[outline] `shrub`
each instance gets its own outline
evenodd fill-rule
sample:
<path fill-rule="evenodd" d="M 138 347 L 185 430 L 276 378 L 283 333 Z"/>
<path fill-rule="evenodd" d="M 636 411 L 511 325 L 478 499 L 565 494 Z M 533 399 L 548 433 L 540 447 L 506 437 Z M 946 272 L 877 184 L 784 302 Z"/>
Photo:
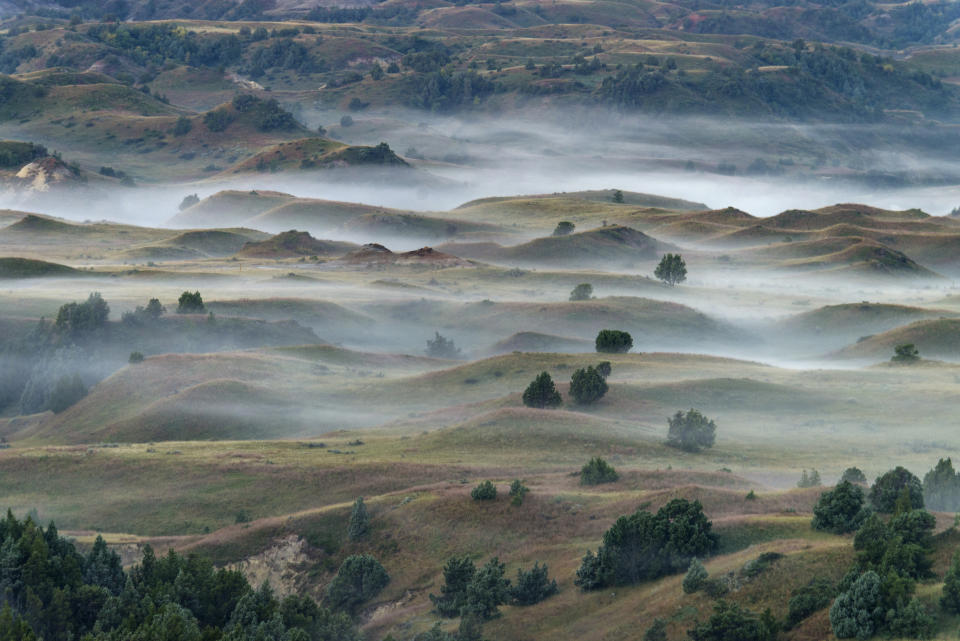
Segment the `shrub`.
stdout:
<path fill-rule="evenodd" d="M 188 314 L 203 313 L 205 309 L 204 303 L 201 294 L 197 291 L 192 293 L 188 291 L 184 291 L 179 298 L 177 312 L 179 314 Z"/>
<path fill-rule="evenodd" d="M 225 131 L 235 119 L 235 115 L 230 110 L 223 108 L 207 112 L 204 116 L 203 121 L 208 130 L 212 132 L 217 133 Z"/>
<path fill-rule="evenodd" d="M 619 478 L 619 474 L 606 461 L 599 457 L 595 457 L 581 468 L 580 485 L 592 485 L 616 482 Z"/>
<path fill-rule="evenodd" d="M 608 390 L 608 386 L 603 376 L 593 366 L 589 366 L 585 369 L 578 369 L 573 375 L 571 379 L 569 391 L 571 395 L 578 404 L 589 404 L 595 402 L 604 396 Z"/>
<path fill-rule="evenodd" d="M 343 127 L 351 127 L 354 123 L 354 119 L 349 115 L 343 115 L 340 120 L 340 125 Z"/>
<path fill-rule="evenodd" d="M 892 362 L 901 363 L 913 363 L 919 361 L 920 359 L 919 351 L 914 344 L 901 344 L 894 347 L 895 354 L 891 359 Z"/>
<path fill-rule="evenodd" d="M 844 480 L 832 490 L 822 493 L 813 511 L 812 525 L 814 529 L 827 531 L 837 534 L 842 534 L 858 530 L 869 514 L 864 507 L 864 493 L 860 487 Z"/>
<path fill-rule="evenodd" d="M 510 484 L 509 495 L 511 498 L 511 504 L 517 506 L 521 505 L 525 495 L 529 492 L 529 488 L 524 485 L 521 480 L 517 479 Z"/>
<path fill-rule="evenodd" d="M 679 411 L 672 417 L 668 419 L 668 435 L 667 444 L 689 452 L 697 452 L 704 448 L 712 447 L 715 441 L 716 424 L 694 408 L 685 413 Z"/>
<path fill-rule="evenodd" d="M 556 226 L 553 232 L 553 236 L 563 236 L 571 234 L 575 229 L 575 224 L 571 222 L 567 221 L 560 221 Z"/>
<path fill-rule="evenodd" d="M 667 625 L 665 620 L 660 618 L 655 618 L 651 625 L 645 632 L 643 637 L 643 641 L 667 641 L 667 635 L 666 633 Z"/>
<path fill-rule="evenodd" d="M 806 585 L 793 591 L 788 604 L 788 612 L 785 622 L 785 627 L 789 629 L 816 612 L 828 606 L 836 593 L 833 585 L 829 580 L 822 578 L 816 578 Z"/>
<path fill-rule="evenodd" d="M 592 285 L 585 283 L 580 283 L 572 291 L 569 297 L 569 301 L 581 301 L 588 300 L 592 297 L 593 291 Z"/>
<path fill-rule="evenodd" d="M 691 562 L 682 582 L 682 588 L 684 593 L 690 594 L 695 592 L 702 588 L 709 576 L 708 571 L 698 559 L 694 558 Z"/>
<path fill-rule="evenodd" d="M 448 560 L 443 569 L 444 583 L 441 587 L 441 595 L 438 597 L 432 594 L 428 595 L 436 610 L 441 616 L 452 617 L 458 616 L 466 604 L 467 592 L 467 587 L 472 580 L 476 572 L 476 568 L 472 560 L 468 556 L 462 557 L 453 557 Z"/>
<path fill-rule="evenodd" d="M 754 578 L 764 572 L 774 563 L 783 557 L 783 554 L 775 552 L 765 552 L 745 564 L 741 570 L 742 576 L 748 579 Z"/>
<path fill-rule="evenodd" d="M 655 514 L 641 509 L 631 515 L 620 517 L 603 536 L 603 541 L 595 556 L 587 553 L 577 574 L 575 584 L 586 590 L 615 585 L 629 585 L 682 571 L 688 567 L 692 559 L 707 555 L 715 550 L 717 542 L 699 501 L 690 502 L 684 499 L 673 499 Z"/>
<path fill-rule="evenodd" d="M 475 500 L 495 500 L 497 495 L 497 490 L 495 485 L 489 480 L 485 480 L 471 490 L 471 497 Z"/>
<path fill-rule="evenodd" d="M 758 498 L 754 490 L 750 490 L 745 496 L 745 500 L 751 501 L 755 501 Z"/>
<path fill-rule="evenodd" d="M 172 133 L 173 135 L 178 137 L 186 135 L 192 130 L 193 126 L 192 121 L 187 116 L 180 116 L 177 120 L 173 128 Z"/>
<path fill-rule="evenodd" d="M 358 497 L 355 501 L 350 516 L 348 528 L 348 539 L 355 541 L 361 539 L 368 534 L 370 526 L 370 519 L 364 502 L 362 497 Z"/>
<path fill-rule="evenodd" d="M 134 351 L 130 353 L 128 361 L 131 364 L 138 364 L 144 362 L 144 356 L 142 352 Z"/>
<path fill-rule="evenodd" d="M 874 510 L 883 513 L 893 513 L 899 495 L 906 489 L 911 507 L 919 509 L 924 507 L 922 484 L 918 478 L 900 465 L 877 478 L 869 493 L 869 500 Z"/>
<path fill-rule="evenodd" d="M 368 555 L 354 555 L 346 558 L 340 567 L 337 574 L 329 585 L 327 591 L 327 599 L 332 608 L 349 612 L 355 611 L 358 606 L 377 595 L 389 582 L 390 578 L 383 566 L 373 557 Z"/>
<path fill-rule="evenodd" d="M 686 280 L 687 271 L 685 263 L 680 254 L 667 253 L 661 260 L 655 270 L 654 274 L 658 279 L 671 286 L 674 286 Z"/>
<path fill-rule="evenodd" d="M 556 580 L 548 580 L 548 568 L 546 564 L 541 566 L 536 561 L 534 566 L 528 572 L 518 568 L 516 585 L 511 588 L 510 593 L 513 602 L 517 605 L 533 605 L 555 594 L 558 590 Z"/>
<path fill-rule="evenodd" d="M 741 608 L 738 604 L 719 601 L 714 607 L 714 612 L 706 622 L 698 625 L 688 631 L 689 638 L 693 641 L 724 641 L 728 639 L 739 641 L 775 641 L 779 627 L 769 610 L 758 616 L 749 610 Z"/>
<path fill-rule="evenodd" d="M 858 467 L 849 467 L 841 474 L 840 482 L 846 481 L 858 485 L 867 485 L 867 479 L 864 473 Z"/>
<path fill-rule="evenodd" d="M 549 374 L 544 371 L 531 382 L 524 392 L 522 399 L 525 406 L 539 409 L 554 408 L 558 406 L 562 403 L 562 399 L 554 384 Z"/>
<path fill-rule="evenodd" d="M 627 353 L 632 347 L 633 343 L 632 338 L 629 333 L 623 331 L 617 330 L 604 329 L 599 332 L 595 341 L 595 348 L 598 353 Z"/>
<path fill-rule="evenodd" d="M 427 339 L 426 355 L 434 358 L 455 359 L 462 358 L 461 350 L 455 346 L 454 341 L 439 334 L 439 332 L 435 332 L 435 337 L 433 340 Z"/>

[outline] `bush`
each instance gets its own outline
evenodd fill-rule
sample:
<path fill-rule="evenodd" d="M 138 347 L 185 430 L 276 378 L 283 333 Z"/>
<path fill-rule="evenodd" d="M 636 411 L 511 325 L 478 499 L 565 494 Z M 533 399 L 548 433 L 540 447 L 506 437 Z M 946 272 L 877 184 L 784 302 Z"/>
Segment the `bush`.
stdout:
<path fill-rule="evenodd" d="M 867 485 L 867 479 L 864 473 L 858 467 L 849 467 L 841 474 L 840 482 L 846 481 L 858 485 Z"/>
<path fill-rule="evenodd" d="M 134 351 L 130 353 L 128 361 L 131 364 L 138 364 L 144 362 L 144 356 L 142 352 Z"/>
<path fill-rule="evenodd" d="M 580 485 L 592 485 L 615 482 L 619 479 L 619 475 L 614 468 L 601 458 L 595 457 L 581 468 Z"/>
<path fill-rule="evenodd" d="M 475 500 L 495 500 L 497 495 L 497 490 L 495 485 L 489 480 L 485 480 L 471 490 L 471 497 Z"/>
<path fill-rule="evenodd" d="M 694 408 L 685 413 L 679 411 L 672 417 L 668 419 L 668 435 L 667 444 L 689 452 L 697 452 L 704 448 L 713 447 L 715 440 L 716 424 Z"/>
<path fill-rule="evenodd" d="M 368 534 L 370 526 L 370 519 L 364 502 L 362 497 L 358 497 L 355 501 L 350 516 L 348 528 L 348 538 L 353 541 L 360 540 Z"/>
<path fill-rule="evenodd" d="M 235 119 L 235 115 L 229 110 L 224 108 L 220 108 L 206 113 L 203 119 L 204 124 L 210 132 L 218 133 L 226 130 Z"/>
<path fill-rule="evenodd" d="M 585 283 L 580 283 L 572 291 L 569 297 L 569 301 L 581 301 L 588 300 L 592 297 L 593 291 L 592 285 Z"/>
<path fill-rule="evenodd" d="M 627 353 L 632 347 L 633 343 L 632 338 L 629 333 L 623 331 L 617 330 L 604 329 L 599 332 L 595 341 L 595 348 L 598 353 Z"/>
<path fill-rule="evenodd" d="M 894 347 L 895 354 L 891 359 L 892 362 L 901 363 L 913 363 L 920 360 L 919 352 L 914 344 L 901 344 Z"/>
<path fill-rule="evenodd" d="M 785 622 L 785 626 L 788 630 L 816 612 L 828 606 L 836 593 L 833 585 L 829 580 L 822 578 L 816 578 L 806 585 L 793 591 L 788 606 L 788 612 Z"/>
<path fill-rule="evenodd" d="M 340 567 L 337 574 L 329 585 L 327 591 L 327 600 L 334 609 L 350 612 L 354 612 L 358 606 L 377 595 L 389 582 L 390 578 L 383 566 L 373 557 L 368 555 L 354 555 L 346 558 Z"/>
<path fill-rule="evenodd" d="M 671 574 L 687 569 L 692 559 L 710 554 L 716 549 L 716 538 L 711 531 L 711 524 L 704 514 L 699 501 L 690 502 L 684 499 L 673 499 L 654 514 L 641 509 L 631 515 L 620 517 L 603 536 L 603 541 L 595 556 L 589 552 L 584 558 L 574 583 L 585 590 L 616 585 L 629 585 Z"/>
<path fill-rule="evenodd" d="M 349 115 L 343 115 L 340 120 L 340 125 L 343 127 L 351 127 L 354 123 L 354 119 Z"/>
<path fill-rule="evenodd" d="M 516 585 L 512 587 L 510 593 L 513 603 L 517 605 L 532 605 L 540 602 L 558 592 L 556 580 L 548 580 L 548 568 L 546 564 L 540 566 L 538 561 L 528 572 L 518 568 Z"/>
<path fill-rule="evenodd" d="M 671 286 L 674 286 L 686 280 L 687 271 L 685 263 L 680 254 L 667 253 L 661 260 L 655 270 L 654 274 L 658 279 Z"/>
<path fill-rule="evenodd" d="M 578 404 L 589 404 L 595 402 L 603 397 L 608 390 L 608 386 L 603 376 L 593 366 L 589 366 L 585 369 L 578 369 L 573 375 L 571 379 L 569 391 L 570 394 Z"/>
<path fill-rule="evenodd" d="M 714 607 L 714 612 L 706 622 L 688 630 L 688 636 L 693 641 L 724 641 L 728 640 L 745 641 L 775 641 L 779 627 L 769 610 L 758 616 L 749 610 L 741 608 L 738 604 L 719 601 Z"/>
<path fill-rule="evenodd" d="M 511 504 L 517 506 L 521 505 L 525 496 L 529 492 L 529 488 L 524 485 L 521 480 L 517 479 L 510 484 L 509 495 L 511 498 Z"/>
<path fill-rule="evenodd" d="M 666 633 L 667 625 L 665 620 L 660 618 L 655 618 L 652 624 L 645 632 L 643 637 L 643 641 L 667 641 L 667 635 Z"/>
<path fill-rule="evenodd" d="M 430 593 L 429 597 L 438 613 L 445 617 L 457 617 L 466 604 L 467 594 L 467 588 L 476 573 L 476 568 L 472 560 L 468 556 L 463 557 L 453 557 L 448 560 L 443 569 L 444 583 L 441 587 L 441 595 L 438 597 Z"/>
<path fill-rule="evenodd" d="M 541 409 L 552 408 L 558 407 L 562 403 L 562 399 L 554 384 L 549 374 L 544 371 L 533 381 L 529 385 L 524 392 L 522 398 L 524 406 Z"/>
<path fill-rule="evenodd" d="M 556 226 L 553 232 L 552 236 L 563 236 L 571 234 L 575 229 L 575 224 L 571 222 L 567 221 L 560 221 Z"/>
<path fill-rule="evenodd" d="M 842 534 L 858 530 L 870 513 L 864 508 L 864 492 L 860 487 L 844 480 L 831 491 L 823 492 L 813 510 L 814 516 L 811 524 L 814 529 L 827 531 L 837 534 Z"/>
<path fill-rule="evenodd" d="M 874 510 L 881 513 L 893 513 L 896 503 L 902 492 L 906 489 L 911 507 L 915 509 L 920 509 L 924 507 L 922 484 L 918 478 L 900 465 L 879 477 L 871 488 L 869 494 L 869 500 Z"/>
<path fill-rule="evenodd" d="M 698 559 L 694 558 L 691 562 L 682 582 L 682 588 L 684 593 L 690 594 L 695 592 L 702 588 L 709 576 L 708 571 Z"/>
<path fill-rule="evenodd" d="M 435 332 L 435 337 L 433 340 L 427 339 L 426 355 L 435 358 L 454 359 L 458 359 L 462 358 L 461 350 L 455 346 L 454 341 L 439 334 L 439 332 Z"/>
<path fill-rule="evenodd" d="M 187 116 L 180 116 L 177 120 L 172 131 L 173 135 L 178 137 L 186 135 L 192 130 L 193 126 L 192 121 Z"/>
<path fill-rule="evenodd" d="M 204 303 L 201 295 L 198 291 L 191 293 L 188 291 L 184 291 L 179 298 L 177 312 L 179 314 L 188 314 L 203 313 L 205 309 Z"/>

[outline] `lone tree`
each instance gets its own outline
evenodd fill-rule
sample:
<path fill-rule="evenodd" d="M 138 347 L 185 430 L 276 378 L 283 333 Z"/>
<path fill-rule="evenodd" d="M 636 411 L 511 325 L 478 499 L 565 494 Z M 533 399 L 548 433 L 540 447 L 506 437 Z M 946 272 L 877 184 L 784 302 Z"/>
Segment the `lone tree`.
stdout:
<path fill-rule="evenodd" d="M 686 413 L 679 411 L 672 417 L 668 418 L 668 437 L 667 444 L 689 452 L 697 452 L 704 448 L 712 447 L 715 441 L 716 423 L 693 408 Z"/>
<path fill-rule="evenodd" d="M 179 298 L 177 312 L 179 314 L 188 314 L 203 313 L 206 309 L 201 295 L 199 291 L 192 292 L 184 291 Z"/>
<path fill-rule="evenodd" d="M 349 539 L 355 541 L 361 539 L 366 536 L 369 531 L 370 523 L 369 515 L 362 497 L 358 497 L 354 503 L 349 521 L 348 534 Z"/>
<path fill-rule="evenodd" d="M 575 371 L 571 379 L 569 391 L 570 394 L 578 404 L 588 404 L 596 402 L 605 395 L 608 390 L 608 386 L 604 376 L 596 369 L 592 366 L 589 366 L 585 369 L 579 369 Z"/>
<path fill-rule="evenodd" d="M 919 351 L 914 344 L 902 344 L 895 346 L 894 350 L 895 354 L 891 359 L 892 362 L 901 363 L 913 363 L 919 361 L 920 359 Z"/>
<path fill-rule="evenodd" d="M 604 329 L 599 332 L 595 341 L 595 348 L 598 353 L 626 353 L 632 348 L 633 344 L 632 338 L 630 334 L 624 331 L 618 330 Z"/>
<path fill-rule="evenodd" d="M 674 286 L 686 280 L 687 271 L 685 262 L 680 254 L 667 253 L 661 260 L 655 270 L 654 275 L 660 280 L 671 286 Z"/>
<path fill-rule="evenodd" d="M 426 355 L 435 358 L 454 359 L 458 359 L 462 357 L 461 350 L 455 346 L 454 341 L 439 334 L 439 332 L 435 332 L 435 338 L 427 341 Z"/>
<path fill-rule="evenodd" d="M 553 232 L 553 236 L 563 236 L 571 234 L 575 229 L 575 224 L 571 222 L 567 221 L 560 221 L 556 226 Z"/>
<path fill-rule="evenodd" d="M 624 196 L 622 190 L 616 189 L 618 190 L 614 190 L 612 197 L 612 202 L 619 204 L 624 203 Z"/>
<path fill-rule="evenodd" d="M 594 457 L 586 464 L 581 468 L 580 485 L 593 485 L 616 482 L 619 478 L 619 475 L 612 466 L 608 464 L 605 460 L 599 457 Z"/>
<path fill-rule="evenodd" d="M 569 298 L 570 301 L 581 301 L 588 300 L 592 297 L 593 291 L 592 285 L 585 283 L 577 285 L 572 291 Z"/>
<path fill-rule="evenodd" d="M 561 394 L 556 390 L 554 382 L 548 373 L 544 371 L 533 380 L 523 393 L 523 402 L 525 406 L 540 409 L 546 409 L 558 407 L 562 402 Z"/>
<path fill-rule="evenodd" d="M 834 490 L 823 492 L 813 510 L 812 527 L 817 530 L 822 530 L 838 534 L 842 534 L 857 530 L 870 513 L 864 507 L 864 493 L 861 487 L 848 481 L 842 481 Z"/>

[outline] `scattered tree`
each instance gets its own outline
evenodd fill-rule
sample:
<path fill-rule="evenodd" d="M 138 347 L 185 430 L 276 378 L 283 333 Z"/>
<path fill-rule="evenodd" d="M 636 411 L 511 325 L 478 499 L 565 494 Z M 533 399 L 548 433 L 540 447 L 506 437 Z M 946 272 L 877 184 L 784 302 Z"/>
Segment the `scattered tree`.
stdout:
<path fill-rule="evenodd" d="M 828 606 L 837 593 L 831 581 L 821 577 L 812 580 L 806 585 L 794 590 L 788 603 L 788 612 L 785 622 L 785 626 L 788 630 L 816 612 Z"/>
<path fill-rule="evenodd" d="M 861 487 L 853 484 L 848 481 L 842 481 L 834 490 L 825 492 L 821 495 L 813 510 L 814 514 L 812 525 L 814 529 L 827 531 L 839 534 L 843 534 L 857 530 L 870 514 L 864 507 L 864 493 Z"/>
<path fill-rule="evenodd" d="M 518 568 L 516 585 L 511 588 L 510 593 L 513 603 L 517 605 L 532 605 L 540 602 L 556 593 L 558 589 L 556 580 L 548 580 L 548 568 L 546 564 L 541 566 L 537 561 L 534 566 L 528 572 Z"/>
<path fill-rule="evenodd" d="M 729 640 L 744 641 L 774 641 L 779 630 L 779 626 L 769 609 L 759 616 L 737 604 L 720 600 L 714 606 L 714 612 L 706 622 L 698 625 L 688 631 L 689 638 L 693 641 L 725 641 Z"/>
<path fill-rule="evenodd" d="M 691 562 L 686 574 L 682 582 L 682 588 L 684 593 L 690 594 L 699 590 L 704 584 L 709 576 L 708 571 L 698 559 L 694 558 Z"/>
<path fill-rule="evenodd" d="M 619 478 L 619 475 L 614 468 L 603 459 L 599 457 L 594 457 L 586 464 L 581 468 L 580 481 L 580 485 L 593 485 L 616 482 Z"/>
<path fill-rule="evenodd" d="M 495 485 L 489 480 L 485 480 L 471 490 L 471 497 L 475 500 L 482 501 L 491 500 L 495 500 L 497 495 L 497 490 Z"/>
<path fill-rule="evenodd" d="M 604 329 L 599 332 L 595 341 L 595 345 L 597 353 L 626 353 L 632 348 L 633 344 L 632 338 L 629 333 L 619 330 Z"/>
<path fill-rule="evenodd" d="M 655 618 L 650 627 L 644 632 L 643 641 L 667 641 L 667 636 L 666 632 L 667 628 L 667 624 L 665 620 L 661 618 Z"/>
<path fill-rule="evenodd" d="M 525 406 L 534 408 L 543 409 L 558 407 L 562 403 L 562 399 L 553 382 L 549 374 L 544 371 L 534 379 L 523 393 L 522 399 Z"/>
<path fill-rule="evenodd" d="M 172 134 L 177 137 L 185 136 L 187 134 L 192 130 L 193 126 L 191 119 L 186 116 L 180 116 L 177 120 L 172 131 Z M 181 206 L 181 210 L 185 208 Z"/>
<path fill-rule="evenodd" d="M 822 483 L 820 475 L 818 471 L 814 469 L 808 474 L 806 469 L 803 469 L 801 477 L 796 486 L 800 488 L 820 487 Z"/>
<path fill-rule="evenodd" d="M 482 620 L 488 620 L 499 616 L 499 605 L 507 603 L 510 598 L 510 581 L 504 578 L 505 566 L 495 557 L 477 570 L 466 589 L 466 602 L 461 616 L 465 613 L 474 614 Z"/>
<path fill-rule="evenodd" d="M 328 587 L 326 596 L 328 601 L 334 609 L 350 612 L 355 611 L 358 606 L 376 596 L 389 582 L 390 578 L 383 566 L 373 557 L 369 555 L 354 555 L 346 558 L 341 565 L 336 575 Z"/>
<path fill-rule="evenodd" d="M 523 483 L 520 479 L 516 479 L 510 484 L 509 495 L 511 498 L 511 505 L 520 506 L 524 499 L 525 495 L 529 492 L 529 488 L 523 484 Z"/>
<path fill-rule="evenodd" d="M 608 390 L 608 386 L 604 377 L 593 366 L 589 366 L 585 369 L 579 369 L 575 371 L 571 379 L 569 393 L 578 404 L 588 404 L 593 403 L 599 400 L 605 395 Z"/>
<path fill-rule="evenodd" d="M 430 593 L 429 598 L 433 602 L 435 609 L 442 617 L 457 617 L 466 604 L 467 596 L 467 587 L 473 579 L 476 572 L 476 568 L 473 562 L 467 555 L 463 557 L 453 557 L 448 560 L 443 569 L 444 583 L 441 587 L 441 596 L 436 596 Z"/>
<path fill-rule="evenodd" d="M 571 222 L 567 221 L 560 221 L 556 226 L 553 232 L 552 236 L 565 236 L 571 234 L 575 229 L 575 224 Z"/>
<path fill-rule="evenodd" d="M 894 512 L 896 501 L 901 494 L 906 488 L 911 508 L 920 509 L 924 507 L 923 490 L 920 480 L 901 465 L 877 478 L 869 493 L 869 501 L 874 510 L 883 513 L 890 513 Z"/>
<path fill-rule="evenodd" d="M 668 435 L 667 444 L 689 452 L 698 452 L 702 449 L 712 447 L 715 441 L 716 425 L 714 421 L 707 418 L 697 410 L 692 409 L 685 413 L 679 411 L 672 417 L 668 418 Z"/>
<path fill-rule="evenodd" d="M 894 347 L 894 356 L 890 359 L 893 362 L 904 364 L 914 363 L 920 360 L 919 351 L 914 344 L 901 344 Z"/>
<path fill-rule="evenodd" d="M 841 474 L 840 482 L 847 481 L 856 485 L 867 485 L 868 483 L 865 475 L 858 467 L 849 467 Z"/>
<path fill-rule="evenodd" d="M 59 309 L 54 326 L 57 330 L 77 337 L 89 334 L 106 326 L 109 317 L 110 307 L 98 292 L 90 293 L 86 302 L 78 303 L 73 302 L 62 305 Z"/>
<path fill-rule="evenodd" d="M 674 286 L 686 280 L 687 271 L 685 262 L 680 254 L 667 253 L 661 260 L 654 272 L 655 277 L 671 286 Z"/>
<path fill-rule="evenodd" d="M 585 283 L 577 285 L 572 291 L 569 297 L 569 301 L 582 301 L 591 299 L 593 292 L 592 285 Z"/>
<path fill-rule="evenodd" d="M 205 306 L 201 294 L 197 291 L 192 293 L 188 291 L 184 291 L 179 298 L 177 312 L 179 314 L 196 314 L 205 312 Z"/>
<path fill-rule="evenodd" d="M 620 204 L 624 203 L 624 195 L 622 191 L 618 189 L 614 191 L 612 197 L 612 202 L 615 203 Z"/>
<path fill-rule="evenodd" d="M 612 372 L 612 367 L 610 361 L 601 361 L 596 367 L 596 371 L 605 379 L 609 377 Z"/>
<path fill-rule="evenodd" d="M 370 527 L 370 518 L 362 496 L 355 500 L 350 517 L 348 527 L 348 538 L 353 541 L 359 540 L 363 538 L 368 534 Z"/>
<path fill-rule="evenodd" d="M 455 346 L 454 341 L 439 334 L 439 332 L 435 332 L 435 337 L 433 340 L 427 339 L 426 355 L 435 358 L 454 359 L 458 359 L 462 358 L 461 350 Z"/>

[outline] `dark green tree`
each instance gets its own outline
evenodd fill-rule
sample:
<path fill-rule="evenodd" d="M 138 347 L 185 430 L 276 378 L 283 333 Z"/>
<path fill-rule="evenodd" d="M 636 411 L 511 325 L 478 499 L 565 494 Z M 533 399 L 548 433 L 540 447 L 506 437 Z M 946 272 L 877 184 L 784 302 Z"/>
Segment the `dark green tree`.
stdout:
<path fill-rule="evenodd" d="M 837 534 L 843 534 L 857 530 L 870 514 L 864 507 L 864 493 L 861 487 L 853 484 L 848 481 L 842 481 L 835 489 L 822 493 L 813 511 L 814 515 L 811 526 L 815 529 L 828 531 Z"/>
<path fill-rule="evenodd" d="M 598 353 L 626 353 L 632 348 L 633 344 L 632 338 L 629 333 L 619 330 L 604 329 L 599 332 L 595 341 L 595 348 Z"/>
<path fill-rule="evenodd" d="M 816 612 L 828 606 L 836 595 L 836 591 L 831 581 L 821 576 L 812 580 L 806 585 L 794 590 L 788 603 L 788 612 L 785 622 L 785 626 L 788 630 Z"/>
<path fill-rule="evenodd" d="M 179 298 L 177 312 L 179 314 L 198 314 L 206 311 L 202 297 L 199 291 L 194 292 L 184 291 Z"/>
<path fill-rule="evenodd" d="M 622 190 L 616 189 L 618 190 L 614 190 L 612 197 L 612 202 L 619 204 L 624 203 L 624 196 Z"/>
<path fill-rule="evenodd" d="M 553 236 L 563 236 L 571 234 L 575 229 L 574 223 L 567 221 L 560 221 L 556 226 L 553 232 Z"/>
<path fill-rule="evenodd" d="M 960 551 L 955 551 L 950 566 L 945 575 L 940 605 L 945 612 L 952 614 L 960 614 Z"/>
<path fill-rule="evenodd" d="M 483 566 L 477 570 L 466 589 L 466 601 L 463 612 L 471 613 L 477 616 L 482 620 L 488 620 L 499 616 L 499 606 L 508 602 L 510 595 L 510 581 L 504 578 L 505 565 L 495 556 Z"/>
<path fill-rule="evenodd" d="M 63 376 L 58 379 L 51 392 L 49 404 L 49 409 L 56 413 L 60 413 L 67 409 L 86 396 L 88 391 L 78 373 L 71 376 Z"/>
<path fill-rule="evenodd" d="M 603 459 L 599 457 L 594 457 L 586 464 L 581 468 L 580 481 L 580 485 L 592 485 L 615 482 L 619 479 L 619 475 L 614 468 Z"/>
<path fill-rule="evenodd" d="M 596 370 L 605 380 L 609 377 L 612 372 L 612 367 L 610 361 L 602 361 L 596 366 Z"/>
<path fill-rule="evenodd" d="M 467 555 L 463 557 L 453 557 L 448 560 L 443 569 L 444 583 L 441 587 L 441 593 L 439 597 L 430 593 L 429 597 L 438 613 L 445 617 L 457 617 L 466 604 L 467 592 L 467 587 L 473 579 L 476 572 L 476 568 L 473 562 Z"/>
<path fill-rule="evenodd" d="M 919 351 L 914 344 L 901 344 L 894 347 L 894 356 L 890 359 L 893 362 L 904 364 L 914 363 L 920 360 Z"/>
<path fill-rule="evenodd" d="M 518 567 L 516 584 L 510 590 L 512 602 L 517 605 L 532 605 L 540 602 L 556 593 L 558 589 L 556 581 L 548 579 L 548 568 L 546 564 L 541 566 L 537 561 L 528 572 Z"/>
<path fill-rule="evenodd" d="M 354 541 L 362 539 L 369 533 L 370 525 L 370 518 L 366 506 L 362 497 L 358 497 L 353 504 L 348 527 L 348 538 Z"/>
<path fill-rule="evenodd" d="M 471 491 L 471 497 L 475 500 L 483 501 L 490 500 L 495 500 L 497 495 L 497 490 L 495 485 L 490 480 L 486 480 L 475 486 Z"/>
<path fill-rule="evenodd" d="M 593 366 L 589 366 L 585 369 L 577 369 L 572 376 L 570 384 L 569 393 L 578 404 L 588 404 L 596 402 L 604 396 L 608 390 L 608 386 L 604 378 Z"/>
<path fill-rule="evenodd" d="M 643 641 L 667 641 L 667 624 L 665 620 L 661 618 L 655 618 L 651 625 L 645 632 L 643 637 Z"/>
<path fill-rule="evenodd" d="M 680 254 L 667 253 L 661 260 L 655 270 L 654 274 L 658 279 L 671 286 L 674 286 L 686 280 L 687 271 L 685 262 Z"/>
<path fill-rule="evenodd" d="M 326 598 L 334 609 L 353 613 L 360 605 L 374 597 L 389 583 L 390 577 L 381 564 L 373 557 L 369 555 L 354 555 L 346 558 L 340 567 L 337 574 L 328 586 Z"/>
<path fill-rule="evenodd" d="M 549 374 L 544 371 L 536 377 L 524 391 L 522 399 L 525 406 L 541 409 L 553 408 L 557 407 L 562 403 L 562 399 L 554 384 Z"/>
<path fill-rule="evenodd" d="M 720 600 L 714 606 L 714 612 L 706 622 L 688 630 L 688 636 L 693 641 L 775 641 L 780 627 L 768 609 L 759 616 L 749 610 L 741 608 L 738 604 Z"/>
<path fill-rule="evenodd" d="M 697 452 L 702 449 L 712 447 L 715 441 L 716 425 L 714 421 L 706 417 L 697 410 L 692 409 L 685 413 L 679 411 L 672 417 L 668 418 L 668 435 L 667 444 L 689 452 Z"/>
<path fill-rule="evenodd" d="M 916 509 L 924 508 L 923 491 L 922 484 L 918 478 L 900 465 L 878 477 L 869 492 L 869 501 L 874 510 L 881 513 L 893 513 L 898 498 L 904 489 L 907 489 L 911 506 Z"/>
<path fill-rule="evenodd" d="M 841 474 L 840 482 L 847 481 L 856 485 L 868 485 L 867 479 L 864 473 L 858 467 L 849 467 Z"/>
<path fill-rule="evenodd" d="M 582 301 L 591 299 L 593 292 L 592 284 L 587 283 L 580 283 L 572 291 L 569 297 L 569 301 Z"/>
<path fill-rule="evenodd" d="M 709 573 L 703 565 L 698 559 L 694 558 L 690 564 L 682 582 L 682 586 L 683 592 L 688 594 L 693 593 L 701 589 L 709 577 Z"/>

